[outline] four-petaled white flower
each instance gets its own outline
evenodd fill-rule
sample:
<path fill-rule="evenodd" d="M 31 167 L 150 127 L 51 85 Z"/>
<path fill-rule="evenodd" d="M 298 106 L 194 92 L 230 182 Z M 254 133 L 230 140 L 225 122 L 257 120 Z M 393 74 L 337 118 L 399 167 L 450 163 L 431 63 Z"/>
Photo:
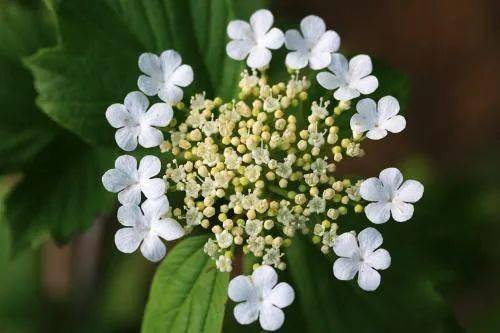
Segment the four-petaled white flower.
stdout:
<path fill-rule="evenodd" d="M 139 89 L 149 96 L 153 96 L 157 95 L 160 99 L 173 105 L 181 101 L 183 97 L 183 91 L 180 87 L 186 87 L 192 83 L 193 79 L 193 71 L 191 66 L 183 64 L 181 56 L 175 50 L 168 50 L 163 52 L 160 56 L 150 53 L 143 53 L 139 58 L 139 67 L 145 75 L 141 75 L 138 80 L 138 85 Z"/>
<path fill-rule="evenodd" d="M 120 207 L 118 211 L 118 221 L 125 227 L 118 230 L 115 236 L 115 243 L 118 249 L 125 253 L 134 253 L 140 245 L 140 249 L 145 258 L 151 261 L 156 262 L 162 259 L 166 253 L 166 248 L 160 237 L 167 241 L 171 241 L 179 238 L 184 235 L 184 230 L 180 224 L 175 220 L 167 217 L 163 217 L 167 212 L 169 208 L 169 204 L 166 195 L 156 199 L 148 199 L 142 205 L 140 209 L 138 205 L 125 205 Z"/>
<path fill-rule="evenodd" d="M 379 178 L 373 177 L 366 180 L 361 184 L 360 190 L 360 194 L 363 199 L 375 202 L 368 204 L 365 208 L 365 212 L 368 219 L 372 222 L 378 224 L 384 223 L 388 221 L 392 213 L 394 220 L 398 222 L 404 222 L 408 220 L 412 217 L 414 209 L 412 204 L 418 201 L 422 196 L 424 191 L 424 187 L 420 182 L 413 180 L 408 180 L 403 183 L 403 176 L 399 170 L 395 168 L 387 168 L 380 173 Z"/>
<path fill-rule="evenodd" d="M 227 28 L 227 34 L 232 40 L 227 44 L 226 49 L 228 56 L 236 60 L 243 60 L 248 56 L 247 61 L 247 65 L 252 68 L 262 68 L 268 65 L 272 57 L 270 49 L 278 49 L 284 44 L 284 34 L 279 28 L 271 28 L 273 24 L 274 18 L 272 14 L 269 10 L 261 9 L 252 14 L 250 18 L 250 24 L 241 20 L 235 20 L 230 22 Z"/>
<path fill-rule="evenodd" d="M 334 98 L 340 101 L 350 100 L 357 97 L 361 94 L 371 94 L 378 88 L 378 81 L 376 77 L 371 75 L 372 69 L 372 63 L 370 57 L 366 55 L 358 55 L 354 57 L 348 62 L 346 58 L 341 53 L 336 53 L 332 55 L 332 61 L 328 68 L 333 73 L 327 72 L 321 72 L 317 74 L 317 80 L 325 89 L 332 90 L 336 89 L 334 94 Z"/>
<path fill-rule="evenodd" d="M 102 182 L 105 188 L 111 192 L 118 193 L 118 199 L 121 204 L 139 204 L 141 200 L 141 191 L 149 199 L 156 199 L 165 194 L 165 181 L 160 178 L 152 178 L 160 172 L 161 164 L 159 158 L 149 155 L 142 158 L 139 164 L 139 168 L 137 168 L 137 160 L 133 157 L 128 155 L 124 155 L 117 158 L 115 162 L 115 169 L 108 170 L 102 177 Z"/>
<path fill-rule="evenodd" d="M 365 229 L 359 233 L 357 242 L 355 236 L 350 232 L 345 233 L 337 237 L 334 243 L 333 250 L 340 257 L 335 262 L 333 266 L 334 276 L 340 280 L 352 280 L 358 272 L 358 284 L 363 290 L 372 291 L 378 288 L 381 278 L 377 270 L 382 270 L 386 269 L 390 266 L 391 260 L 390 254 L 384 249 L 376 249 L 382 245 L 383 240 L 382 235 L 375 229 L 370 227 Z"/>
<path fill-rule="evenodd" d="M 313 15 L 303 18 L 300 24 L 302 35 L 298 30 L 292 29 L 287 31 L 285 35 L 285 44 L 286 48 L 293 51 L 289 53 L 286 58 L 286 64 L 293 69 L 300 69 L 305 67 L 309 64 L 312 70 L 317 70 L 322 69 L 328 66 L 331 62 L 332 54 L 338 50 L 340 45 L 340 37 L 335 31 L 331 30 L 326 31 L 326 27 L 324 21 L 320 17 Z"/>
<path fill-rule="evenodd" d="M 170 105 L 163 103 L 157 103 L 153 105 L 148 110 L 149 102 L 146 96 L 140 92 L 130 92 L 125 98 L 124 104 L 112 104 L 106 111 L 106 117 L 111 126 L 118 129 L 115 135 L 115 140 L 119 147 L 126 151 L 132 151 L 136 149 L 137 143 L 146 148 L 158 146 L 164 141 L 163 133 L 155 127 L 164 127 L 169 124 L 173 116 L 173 111 Z"/>
<path fill-rule="evenodd" d="M 231 300 L 242 303 L 235 306 L 234 311 L 234 315 L 238 323 L 245 325 L 254 322 L 258 318 L 261 326 L 264 330 L 271 331 L 279 329 L 282 325 L 284 321 L 284 312 L 280 309 L 290 305 L 293 301 L 295 296 L 293 288 L 289 284 L 282 282 L 277 284 L 278 280 L 277 272 L 270 266 L 266 265 L 262 265 L 254 271 L 251 276 L 240 275 L 232 279 L 228 288 L 228 295 Z"/>
<path fill-rule="evenodd" d="M 387 134 L 387 132 L 398 133 L 402 131 L 406 125 L 406 121 L 404 117 L 400 115 L 397 115 L 400 109 L 400 105 L 396 98 L 389 96 L 385 96 L 379 100 L 377 105 L 374 100 L 368 98 L 360 100 L 356 105 L 357 113 L 351 117 L 350 124 L 353 133 L 363 133 L 367 131 L 366 137 L 373 140 L 378 140 L 384 138 Z"/>

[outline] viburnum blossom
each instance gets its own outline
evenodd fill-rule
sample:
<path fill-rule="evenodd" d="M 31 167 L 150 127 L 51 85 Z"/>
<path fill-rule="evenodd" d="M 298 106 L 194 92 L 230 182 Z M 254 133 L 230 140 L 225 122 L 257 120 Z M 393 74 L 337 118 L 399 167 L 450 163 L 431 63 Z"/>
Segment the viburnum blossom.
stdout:
<path fill-rule="evenodd" d="M 294 290 L 289 284 L 284 282 L 278 283 L 278 277 L 274 269 L 266 264 L 255 269 L 251 276 L 246 276 L 240 275 L 231 280 L 228 289 L 228 297 L 235 302 L 240 302 L 234 309 L 234 316 L 239 323 L 244 325 L 252 323 L 258 319 L 262 329 L 269 331 L 274 331 L 278 329 L 283 325 L 284 319 L 284 314 L 281 309 L 290 305 L 293 301 L 295 297 Z"/>
<path fill-rule="evenodd" d="M 366 137 L 373 140 L 378 140 L 384 138 L 387 134 L 387 132 L 398 133 L 402 131 L 406 125 L 406 121 L 404 117 L 400 115 L 397 115 L 400 109 L 399 103 L 396 98 L 390 96 L 382 97 L 377 104 L 372 99 L 368 98 L 359 101 L 356 106 L 357 113 L 352 116 L 350 122 L 351 128 L 354 134 L 367 132 Z"/>
<path fill-rule="evenodd" d="M 335 90 L 333 97 L 340 101 L 350 100 L 360 96 L 360 94 L 371 94 L 378 88 L 378 81 L 376 77 L 371 75 L 372 69 L 372 63 L 370 57 L 366 55 L 358 55 L 354 57 L 348 62 L 346 58 L 341 53 L 335 53 L 332 57 L 331 63 L 327 68 L 332 72 L 321 72 L 317 75 L 317 79 L 321 86 L 329 90 Z"/>
<path fill-rule="evenodd" d="M 160 172 L 161 166 L 161 162 L 159 158 L 150 155 L 142 158 L 139 164 L 139 168 L 137 168 L 137 160 L 133 157 L 128 155 L 124 155 L 117 158 L 115 162 L 115 169 L 108 170 L 102 177 L 102 182 L 105 188 L 111 192 L 118 193 L 118 199 L 121 204 L 139 204 L 141 200 L 141 191 L 146 198 L 153 199 L 160 198 L 165 192 L 165 183 L 163 179 L 159 178 L 152 178 Z"/>
<path fill-rule="evenodd" d="M 334 276 L 342 280 L 351 280 L 358 274 L 358 285 L 365 291 L 376 290 L 381 282 L 378 271 L 390 267 L 391 257 L 386 250 L 378 249 L 382 243 L 382 235 L 373 228 L 366 228 L 356 236 L 354 231 L 345 233 L 344 215 L 365 213 L 370 222 L 385 223 L 392 216 L 398 222 L 407 221 L 413 214 L 413 204 L 423 196 L 423 185 L 413 180 L 404 181 L 401 172 L 394 168 L 383 170 L 378 178 L 342 178 L 336 171 L 342 160 L 362 158 L 365 154 L 364 143 L 366 139 L 378 140 L 390 133 L 402 132 L 407 122 L 399 113 L 399 103 L 395 97 L 385 96 L 376 103 L 372 98 L 357 99 L 362 95 L 372 94 L 378 88 L 378 80 L 372 73 L 372 62 L 368 55 L 358 55 L 348 61 L 338 50 L 341 38 L 316 15 L 303 18 L 299 30 L 288 30 L 286 36 L 277 28 L 273 28 L 274 17 L 267 9 L 252 13 L 249 23 L 241 20 L 231 21 L 226 29 L 230 40 L 226 47 L 227 56 L 236 60 L 245 60 L 250 69 L 244 69 L 238 82 L 223 82 L 229 86 L 233 83 L 240 90 L 227 99 L 197 91 L 189 100 L 183 98 L 182 88 L 194 81 L 191 66 L 183 65 L 180 55 L 174 50 L 165 51 L 159 57 L 147 52 L 139 57 L 139 68 L 145 73 L 138 78 L 138 86 L 147 96 L 157 96 L 166 103 L 154 104 L 148 111 L 149 99 L 141 92 L 127 94 L 124 105 L 114 104 L 105 112 L 110 124 L 117 129 L 117 145 L 128 151 L 136 150 L 138 143 L 147 148 L 160 146 L 150 155 L 143 157 L 138 167 L 136 158 L 127 155 L 117 158 L 114 168 L 105 173 L 102 180 L 106 190 L 117 193 L 119 202 L 118 219 L 124 227 L 116 232 L 115 241 L 119 250 L 128 253 L 140 250 L 151 261 L 159 261 L 167 253 L 162 239 L 169 241 L 194 233 L 209 234 L 202 250 L 211 258 L 212 268 L 222 273 L 233 272 L 241 267 L 240 254 L 247 255 L 255 262 L 251 276 L 238 276 L 229 283 L 228 296 L 235 302 L 234 315 L 239 324 L 248 324 L 258 319 L 264 330 L 278 330 L 284 323 L 284 308 L 294 301 L 294 290 L 286 283 L 278 283 L 277 272 L 287 269 L 287 248 L 292 246 L 296 235 L 306 235 L 324 255 L 335 254 Z M 272 80 L 276 69 L 270 69 L 271 51 L 281 48 L 284 42 L 290 51 L 281 65 L 283 81 Z M 176 193 L 171 209 L 165 192 Z M 314 72 L 327 66 L 330 71 Z M 161 171 L 163 179 L 154 178 Z"/>
<path fill-rule="evenodd" d="M 309 64 L 312 70 L 317 70 L 322 69 L 330 65 L 332 57 L 332 53 L 336 52 L 339 48 L 340 44 L 340 37 L 335 31 L 331 30 L 326 31 L 324 20 L 317 16 L 311 15 L 304 18 L 300 24 L 301 32 L 294 29 L 288 30 L 285 34 L 285 44 L 287 49 L 292 51 L 286 57 L 286 65 L 293 69 L 300 69 L 305 67 Z"/>
<path fill-rule="evenodd" d="M 379 224 L 387 222 L 392 214 L 393 219 L 398 222 L 404 222 L 408 220 L 412 217 L 414 209 L 412 204 L 418 201 L 423 196 L 424 188 L 420 182 L 413 180 L 408 180 L 403 183 L 403 176 L 399 170 L 395 168 L 387 168 L 380 173 L 379 178 L 373 177 L 366 180 L 361 184 L 360 193 L 363 199 L 375 202 L 368 204 L 365 208 L 365 212 L 368 219 L 374 223 Z"/>
<path fill-rule="evenodd" d="M 363 290 L 372 291 L 378 288 L 381 278 L 377 270 L 385 270 L 390 266 L 391 258 L 388 251 L 384 249 L 378 249 L 381 245 L 383 241 L 382 235 L 375 228 L 367 228 L 359 233 L 357 240 L 353 233 L 349 232 L 339 235 L 336 239 L 333 247 L 334 253 L 340 257 L 334 262 L 333 270 L 335 277 L 340 280 L 352 280 L 358 273 L 358 284 Z"/>
<path fill-rule="evenodd" d="M 165 195 L 157 199 L 147 199 L 140 207 L 132 204 L 121 206 L 118 211 L 118 221 L 125 227 L 118 230 L 115 236 L 115 243 L 118 249 L 125 253 L 130 253 L 135 252 L 140 244 L 140 249 L 145 258 L 151 261 L 156 262 L 162 259 L 166 253 L 166 248 L 160 238 L 170 241 L 180 238 L 184 235 L 184 230 L 180 224 L 175 220 L 165 216 L 169 208 L 169 204 Z"/>
<path fill-rule="evenodd" d="M 169 124 L 173 116 L 173 111 L 169 104 L 161 103 L 155 103 L 148 111 L 149 102 L 146 96 L 139 92 L 131 92 L 125 98 L 124 104 L 114 104 L 109 107 L 106 112 L 106 117 L 111 126 L 118 129 L 115 136 L 116 142 L 120 148 L 126 151 L 132 151 L 136 149 L 137 143 L 146 148 L 158 146 L 163 142 L 163 133 L 155 127 L 164 127 Z"/>
<path fill-rule="evenodd" d="M 141 75 L 138 80 L 138 85 L 139 89 L 149 96 L 153 96 L 157 95 L 162 100 L 171 104 L 175 104 L 182 100 L 183 96 L 183 91 L 181 88 L 189 86 L 193 80 L 193 71 L 191 66 L 183 64 L 181 56 L 175 50 L 168 50 L 163 52 L 160 56 L 150 53 L 144 53 L 139 58 L 139 67 L 145 75 Z"/>
<path fill-rule="evenodd" d="M 267 10 L 257 10 L 250 18 L 250 23 L 240 20 L 231 21 L 227 28 L 227 34 L 232 40 L 227 44 L 226 51 L 229 56 L 236 60 L 242 60 L 247 58 L 247 65 L 252 68 L 262 68 L 268 65 L 272 57 L 270 49 L 278 49 L 284 44 L 284 36 L 282 31 L 277 28 L 272 28 L 274 18 L 271 12 Z"/>

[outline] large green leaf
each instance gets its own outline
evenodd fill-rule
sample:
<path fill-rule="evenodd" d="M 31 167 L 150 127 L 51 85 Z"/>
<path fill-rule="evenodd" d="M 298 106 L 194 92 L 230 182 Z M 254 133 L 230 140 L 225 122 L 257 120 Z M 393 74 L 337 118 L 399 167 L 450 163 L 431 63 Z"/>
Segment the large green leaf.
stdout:
<path fill-rule="evenodd" d="M 204 332 L 216 333 L 221 331 L 225 305 L 227 299 L 228 273 L 222 273 L 215 269 L 213 262 L 203 251 L 203 246 L 208 238 L 204 236 L 192 236 L 179 243 L 171 252 L 159 267 L 154 278 L 143 322 L 142 333 L 167 332 L 171 333 L 184 332 L 191 332 L 195 333 Z"/>
<path fill-rule="evenodd" d="M 338 281 L 333 277 L 332 264 L 309 242 L 298 236 L 287 253 L 294 284 L 298 292 L 298 300 L 302 306 L 308 326 L 307 332 L 461 332 L 457 324 L 452 317 L 450 309 L 437 290 L 437 283 L 442 277 L 442 271 L 439 275 L 420 259 L 414 243 L 410 245 L 416 253 L 408 252 L 409 247 L 401 244 L 391 252 L 393 260 L 392 266 L 386 271 L 382 272 L 382 283 L 378 290 L 370 293 L 362 291 L 355 282 Z"/>
<path fill-rule="evenodd" d="M 100 180 L 105 168 L 112 164 L 113 154 L 92 148 L 71 134 L 62 133 L 54 141 L 38 154 L 32 164 L 25 168 L 25 173 L 21 182 L 9 195 L 6 202 L 6 216 L 11 228 L 13 250 L 17 251 L 31 245 L 35 245 L 50 234 L 56 241 L 63 242 L 76 233 L 88 228 L 99 213 L 106 212 L 111 207 L 113 199 L 112 195 L 102 190 Z"/>
<path fill-rule="evenodd" d="M 14 2 L 8 2 L 0 1 L 0 78 L 1 82 L 0 91 L 0 173 L 18 171 L 22 166 L 33 158 L 35 154 L 45 147 L 54 136 L 56 128 L 51 120 L 37 109 L 34 102 L 35 94 L 30 73 L 23 67 L 20 59 L 34 52 L 40 47 L 52 44 L 52 31 L 42 12 L 37 8 L 22 6 Z"/>
<path fill-rule="evenodd" d="M 27 59 L 26 63 L 34 74 L 36 87 L 39 94 L 38 105 L 54 120 L 91 143 L 112 143 L 112 130 L 105 120 L 104 111 L 109 104 L 120 102 L 128 92 L 137 89 L 136 82 L 140 72 L 136 65 L 139 55 L 144 52 L 160 52 L 167 49 L 175 49 L 182 55 L 183 61 L 193 67 L 195 74 L 195 81 L 185 94 L 186 98 L 195 91 L 206 91 L 210 97 L 214 92 L 230 98 L 237 84 L 241 63 L 225 60 L 225 31 L 228 20 L 235 16 L 234 1 L 224 0 L 189 1 L 183 0 L 109 0 L 105 1 L 93 0 L 84 1 L 68 0 L 59 3 L 55 8 L 60 36 L 60 44 L 56 47 L 42 50 L 35 55 Z"/>

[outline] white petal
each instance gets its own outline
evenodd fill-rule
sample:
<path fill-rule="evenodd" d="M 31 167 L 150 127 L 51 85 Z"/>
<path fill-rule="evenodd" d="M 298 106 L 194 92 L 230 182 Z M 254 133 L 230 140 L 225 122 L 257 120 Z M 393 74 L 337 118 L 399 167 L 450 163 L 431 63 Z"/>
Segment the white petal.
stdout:
<path fill-rule="evenodd" d="M 377 119 L 377 105 L 373 99 L 369 98 L 365 98 L 361 100 L 356 104 L 356 108 L 357 112 L 366 118 L 371 120 L 375 123 Z"/>
<path fill-rule="evenodd" d="M 293 288 L 287 283 L 281 282 L 274 287 L 271 292 L 266 299 L 266 301 L 270 302 L 274 305 L 280 308 L 283 308 L 288 306 L 294 301 L 295 295 Z"/>
<path fill-rule="evenodd" d="M 309 41 L 314 43 L 318 41 L 325 32 L 326 28 L 324 21 L 319 17 L 314 15 L 310 15 L 301 20 L 300 27 L 305 39 Z"/>
<path fill-rule="evenodd" d="M 175 220 L 171 218 L 167 218 L 159 220 L 154 220 L 151 226 L 152 230 L 165 240 L 170 241 L 175 240 L 181 237 L 185 234 L 183 227 Z"/>
<path fill-rule="evenodd" d="M 118 157 L 115 161 L 115 168 L 122 171 L 128 175 L 132 179 L 136 182 L 138 179 L 137 165 L 137 161 L 133 156 L 127 155 L 123 155 Z"/>
<path fill-rule="evenodd" d="M 383 239 L 381 234 L 375 229 L 371 227 L 366 228 L 359 233 L 358 236 L 359 245 L 363 258 L 366 258 L 368 256 L 383 243 Z"/>
<path fill-rule="evenodd" d="M 259 313 L 259 306 L 257 302 L 244 302 L 235 306 L 233 312 L 234 316 L 238 323 L 245 325 L 249 324 L 257 320 Z"/>
<path fill-rule="evenodd" d="M 118 201 L 122 204 L 124 205 L 129 204 L 133 204 L 137 205 L 140 203 L 141 199 L 141 192 L 140 188 L 138 184 L 134 184 L 129 186 L 125 189 L 118 193 Z"/>
<path fill-rule="evenodd" d="M 414 203 L 420 200 L 423 195 L 424 190 L 424 186 L 420 182 L 413 180 L 406 180 L 401 186 L 396 193 L 396 198 L 401 201 L 410 203 Z"/>
<path fill-rule="evenodd" d="M 337 51 L 340 45 L 340 38 L 338 34 L 334 31 L 332 30 L 328 30 L 330 31 L 327 31 L 322 35 L 313 49 L 314 52 L 324 52 L 333 53 Z"/>
<path fill-rule="evenodd" d="M 163 77 L 165 81 L 169 79 L 173 72 L 181 65 L 182 61 L 182 59 L 178 52 L 177 52 L 173 50 L 165 50 L 160 56 L 160 57 L 162 64 L 163 73 Z"/>
<path fill-rule="evenodd" d="M 153 262 L 157 262 L 161 260 L 165 256 L 166 252 L 166 248 L 162 241 L 161 241 L 159 237 L 150 232 L 145 238 L 141 246 L 141 251 L 144 257 Z"/>
<path fill-rule="evenodd" d="M 142 122 L 148 125 L 153 126 L 164 127 L 169 124 L 173 117 L 173 112 L 172 108 L 169 104 L 165 103 L 157 103 L 152 106 L 142 118 Z"/>
<path fill-rule="evenodd" d="M 392 96 L 386 96 L 381 98 L 378 102 L 378 107 L 379 118 L 380 122 L 384 122 L 386 120 L 395 116 L 399 112 L 400 108 L 399 101 L 398 103 L 397 99 Z"/>
<path fill-rule="evenodd" d="M 137 250 L 140 244 L 143 239 L 143 232 L 135 228 L 121 228 L 116 232 L 115 237 L 115 243 L 118 250 L 124 253 L 131 253 Z"/>
<path fill-rule="evenodd" d="M 170 206 L 169 205 L 168 199 L 165 195 L 155 199 L 149 199 L 145 200 L 141 207 L 144 213 L 145 217 L 151 220 L 155 219 L 159 219 L 166 214 Z"/>
<path fill-rule="evenodd" d="M 335 254 L 342 257 L 346 257 L 350 258 L 359 251 L 358 245 L 355 237 L 351 232 L 346 232 L 337 237 L 334 243 L 333 248 Z"/>
<path fill-rule="evenodd" d="M 390 217 L 390 214 L 391 204 L 386 202 L 378 202 L 376 203 L 372 203 L 368 204 L 365 208 L 365 213 L 368 219 L 372 222 L 376 224 L 380 224 L 384 223 L 388 221 Z"/>
<path fill-rule="evenodd" d="M 258 47 L 258 46 L 251 49 L 249 56 L 247 59 L 247 65 L 252 68 L 258 68 L 256 69 L 262 68 L 269 64 L 270 61 L 272 56 L 270 51 L 267 49 L 263 47 Z"/>
<path fill-rule="evenodd" d="M 124 101 L 125 108 L 131 113 L 131 115 L 137 119 L 139 119 L 141 115 L 145 113 L 149 105 L 149 101 L 147 97 L 142 93 L 138 91 L 134 91 L 127 94 Z"/>
<path fill-rule="evenodd" d="M 370 201 L 388 201 L 389 199 L 381 181 L 377 177 L 373 177 L 363 181 L 360 187 L 360 194 L 363 199 Z"/>
<path fill-rule="evenodd" d="M 144 73 L 152 77 L 156 77 L 161 76 L 162 72 L 161 64 L 160 59 L 157 55 L 150 53 L 144 53 L 140 55 L 138 63 L 140 70 Z"/>
<path fill-rule="evenodd" d="M 277 273 L 275 271 L 271 266 L 267 265 L 262 265 L 254 271 L 251 277 L 254 285 L 264 290 L 270 291 L 276 284 L 278 279 Z"/>
<path fill-rule="evenodd" d="M 136 149 L 137 145 L 137 140 L 140 130 L 141 129 L 137 126 L 133 127 L 124 127 L 117 130 L 115 134 L 115 140 L 118 146 L 122 149 L 126 151 L 132 151 Z"/>
<path fill-rule="evenodd" d="M 237 40 L 235 41 L 231 41 L 227 44 L 226 48 L 226 52 L 229 57 L 236 60 L 242 60 L 246 58 L 254 45 L 254 43 L 249 41 L 243 41 Z"/>
<path fill-rule="evenodd" d="M 171 104 L 175 104 L 182 100 L 183 96 L 183 92 L 182 89 L 172 84 L 166 84 L 161 87 L 161 88 L 158 94 L 158 95 L 160 99 Z"/>
<path fill-rule="evenodd" d="M 161 162 L 159 158 L 155 156 L 151 155 L 147 155 L 142 158 L 140 162 L 138 171 L 139 175 L 139 178 L 142 180 L 148 179 L 155 176 L 160 172 L 161 168 Z"/>
<path fill-rule="evenodd" d="M 372 63 L 370 57 L 366 55 L 358 55 L 354 57 L 349 61 L 349 72 L 353 81 L 364 77 L 368 75 L 372 72 Z"/>
<path fill-rule="evenodd" d="M 379 270 L 383 270 L 387 269 L 390 265 L 391 263 L 391 259 L 390 255 L 388 251 L 384 249 L 378 249 L 365 259 L 366 264 L 367 264 L 373 268 Z"/>
<path fill-rule="evenodd" d="M 141 190 L 148 199 L 155 199 L 165 194 L 165 182 L 163 179 L 159 178 L 155 178 L 153 179 L 149 179 L 141 181 Z"/>
<path fill-rule="evenodd" d="M 284 321 L 284 314 L 282 310 L 267 302 L 264 302 L 261 306 L 259 318 L 259 321 L 262 328 L 267 331 L 274 331 L 278 329 L 283 325 Z"/>
<path fill-rule="evenodd" d="M 247 40 L 252 38 L 252 31 L 250 26 L 247 22 L 240 20 L 233 20 L 228 24 L 227 28 L 227 32 L 228 36 L 232 39 L 241 40 Z"/>
<path fill-rule="evenodd" d="M 260 9 L 253 13 L 250 19 L 250 24 L 253 31 L 257 39 L 264 36 L 266 32 L 268 32 L 272 26 L 274 19 L 272 13 L 268 10 L 264 9 Z"/>
<path fill-rule="evenodd" d="M 302 51 L 295 51 L 287 54 L 286 59 L 285 61 L 287 66 L 293 69 L 300 69 L 306 67 L 308 63 L 308 55 L 306 52 Z M 328 73 L 326 74 L 333 75 L 329 73 Z"/>
<path fill-rule="evenodd" d="M 343 281 L 352 280 L 358 271 L 359 261 L 355 261 L 349 258 L 338 258 L 335 262 L 333 266 L 333 270 L 334 276 L 338 279 Z"/>
<path fill-rule="evenodd" d="M 362 133 L 372 128 L 373 127 L 373 123 L 368 120 L 360 114 L 356 113 L 351 117 L 350 122 L 350 126 L 353 133 Z"/>
<path fill-rule="evenodd" d="M 396 116 L 391 118 L 383 123 L 383 127 L 387 130 L 393 133 L 398 133 L 402 131 L 403 131 L 406 126 L 406 121 L 404 117 L 399 115 Z"/>
<path fill-rule="evenodd" d="M 130 176 L 120 170 L 115 169 L 111 169 L 106 172 L 102 177 L 102 182 L 107 191 L 111 192 L 116 193 L 122 190 L 135 181 L 129 177 Z"/>
<path fill-rule="evenodd" d="M 377 289 L 380 284 L 380 280 L 381 278 L 379 273 L 375 270 L 366 264 L 363 264 L 360 268 L 358 276 L 358 284 L 360 288 L 366 291 L 372 291 Z"/>
<path fill-rule="evenodd" d="M 387 132 L 384 128 L 378 127 L 376 127 L 371 129 L 366 133 L 366 137 L 369 139 L 374 140 L 379 140 L 387 136 Z"/>
<path fill-rule="evenodd" d="M 118 210 L 117 214 L 117 218 L 120 223 L 125 226 L 136 227 L 140 227 L 144 226 L 144 217 L 138 205 L 132 204 L 128 204 L 121 206 Z"/>
<path fill-rule="evenodd" d="M 228 295 L 231 300 L 235 302 L 241 302 L 249 299 L 254 291 L 250 277 L 242 275 L 239 275 L 231 280 L 228 287 Z"/>
<path fill-rule="evenodd" d="M 400 222 L 404 222 L 408 221 L 412 217 L 414 210 L 413 204 L 401 202 L 396 204 L 393 203 L 391 210 L 392 216 L 395 221 Z"/>
<path fill-rule="evenodd" d="M 173 73 L 171 77 L 171 82 L 177 86 L 184 87 L 188 86 L 189 85 L 193 82 L 193 75 L 194 77 L 193 71 L 191 66 L 187 65 L 182 65 L 176 69 Z"/>
<path fill-rule="evenodd" d="M 363 94 L 367 95 L 373 93 L 378 87 L 378 80 L 375 76 L 371 75 L 364 78 L 355 80 L 350 83 L 350 87 L 354 88 Z"/>
<path fill-rule="evenodd" d="M 341 78 L 343 80 L 345 80 L 347 74 L 349 69 L 349 67 L 346 57 L 339 53 L 334 53 L 332 56 L 332 61 L 328 68 L 335 74 Z"/>
<path fill-rule="evenodd" d="M 159 130 L 153 127 L 147 126 L 143 127 L 139 135 L 138 140 L 139 144 L 143 147 L 146 148 L 150 148 L 155 147 L 161 145 L 164 141 L 163 133 Z"/>
<path fill-rule="evenodd" d="M 282 31 L 280 29 L 276 28 L 272 28 L 270 31 L 265 34 L 263 38 L 259 41 L 259 45 L 261 45 L 267 48 L 272 49 L 278 49 L 283 45 L 284 41 L 284 35 Z"/>
<path fill-rule="evenodd" d="M 139 76 L 137 84 L 138 84 L 138 88 L 145 94 L 149 96 L 155 96 L 158 92 L 161 86 L 160 82 L 158 79 L 152 78 L 144 75 L 140 75 L 142 76 Z"/>
<path fill-rule="evenodd" d="M 334 98 L 340 101 L 345 101 L 350 100 L 359 96 L 361 94 L 355 89 L 343 86 L 342 86 L 337 90 L 336 90 L 334 94 Z"/>
<path fill-rule="evenodd" d="M 403 176 L 400 171 L 396 168 L 387 168 L 383 170 L 382 170 L 379 176 L 380 179 L 383 184 L 385 189 L 391 194 L 393 193 L 399 188 L 403 181 Z"/>
<path fill-rule="evenodd" d="M 328 90 L 332 90 L 337 88 L 344 83 L 343 82 L 343 81 L 333 74 L 328 72 L 322 72 L 318 73 L 316 78 L 317 78 L 318 83 L 323 87 Z"/>
<path fill-rule="evenodd" d="M 106 118 L 112 127 L 119 128 L 131 125 L 136 125 L 138 124 L 134 118 L 127 111 L 124 105 L 120 104 L 113 104 L 107 109 L 105 114 Z"/>
<path fill-rule="evenodd" d="M 319 70 L 324 68 L 328 66 L 330 64 L 331 60 L 331 54 L 328 52 L 322 51 L 320 52 L 313 52 L 309 60 L 310 65 L 311 69 L 315 70 Z"/>
<path fill-rule="evenodd" d="M 293 29 L 289 30 L 287 30 L 285 34 L 285 45 L 288 50 L 303 50 L 307 49 L 307 45 L 304 39 L 301 34 L 297 30 Z"/>

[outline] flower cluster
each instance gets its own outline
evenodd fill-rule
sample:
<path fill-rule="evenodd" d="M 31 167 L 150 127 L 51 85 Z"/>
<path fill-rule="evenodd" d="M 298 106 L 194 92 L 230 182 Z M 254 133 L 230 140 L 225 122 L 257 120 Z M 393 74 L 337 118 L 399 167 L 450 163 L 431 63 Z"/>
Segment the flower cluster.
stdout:
<path fill-rule="evenodd" d="M 358 233 L 350 231 L 339 234 L 341 217 L 351 211 L 357 214 L 364 212 L 369 220 L 375 224 L 386 223 L 391 217 L 400 223 L 409 220 L 413 213 L 413 204 L 423 196 L 423 186 L 415 180 L 403 181 L 403 175 L 395 168 L 384 169 L 378 177 L 365 180 L 338 177 L 335 169 L 345 158 L 361 158 L 365 153 L 361 145 L 364 139 L 379 140 L 391 133 L 399 133 L 407 126 L 396 97 L 386 96 L 377 101 L 369 98 L 355 99 L 374 92 L 380 83 L 372 73 L 372 62 L 368 55 L 357 55 L 348 60 L 339 52 L 340 37 L 317 16 L 303 18 L 299 30 L 282 31 L 273 27 L 274 17 L 268 10 L 259 10 L 252 15 L 249 22 L 238 20 L 230 22 L 226 30 L 230 40 L 226 48 L 227 55 L 236 60 L 245 60 L 250 68 L 242 72 L 237 97 L 225 101 L 218 97 L 211 99 L 201 92 L 192 96 L 188 107 L 182 102 L 183 90 L 193 79 L 193 71 L 174 50 L 167 50 L 159 56 L 147 53 L 140 56 L 139 67 L 144 74 L 139 77 L 138 86 L 141 91 L 127 94 L 124 104 L 111 105 L 105 114 L 109 122 L 116 129 L 116 143 L 125 151 L 134 151 L 138 144 L 146 148 L 158 147 L 165 165 L 163 179 L 155 177 L 162 171 L 160 158 L 153 156 L 144 156 L 138 166 L 135 157 L 125 155 L 116 159 L 115 168 L 103 175 L 103 183 L 107 190 L 117 193 L 119 202 L 118 219 L 125 227 L 118 231 L 115 238 L 118 249 L 129 254 L 139 247 L 146 258 L 158 262 L 165 254 L 165 247 L 161 239 L 174 240 L 197 229 L 208 229 L 212 235 L 203 248 L 220 272 L 231 272 L 238 253 L 253 257 L 256 262 L 252 276 L 237 276 L 229 285 L 229 297 L 240 304 L 234 308 L 235 319 L 242 324 L 248 324 L 258 319 L 265 330 L 277 330 L 285 320 L 282 309 L 293 302 L 294 290 L 286 283 L 277 283 L 276 270 L 286 269 L 285 251 L 297 233 L 309 235 L 322 252 L 339 256 L 333 266 L 334 276 L 341 280 L 352 280 L 357 274 L 359 287 L 368 291 L 377 289 L 381 279 L 378 271 L 390 267 L 391 258 L 388 251 L 381 249 L 382 235 L 371 226 Z M 290 51 L 284 60 L 290 75 L 286 81 L 273 82 L 267 72 L 273 51 L 284 46 Z M 170 208 L 166 191 L 180 193 L 183 201 Z M 149 107 L 147 96 L 157 96 L 162 101 Z M 319 94 L 313 91 L 314 79 L 324 90 Z M 343 117 L 350 117 L 350 129 L 340 124 Z"/>

